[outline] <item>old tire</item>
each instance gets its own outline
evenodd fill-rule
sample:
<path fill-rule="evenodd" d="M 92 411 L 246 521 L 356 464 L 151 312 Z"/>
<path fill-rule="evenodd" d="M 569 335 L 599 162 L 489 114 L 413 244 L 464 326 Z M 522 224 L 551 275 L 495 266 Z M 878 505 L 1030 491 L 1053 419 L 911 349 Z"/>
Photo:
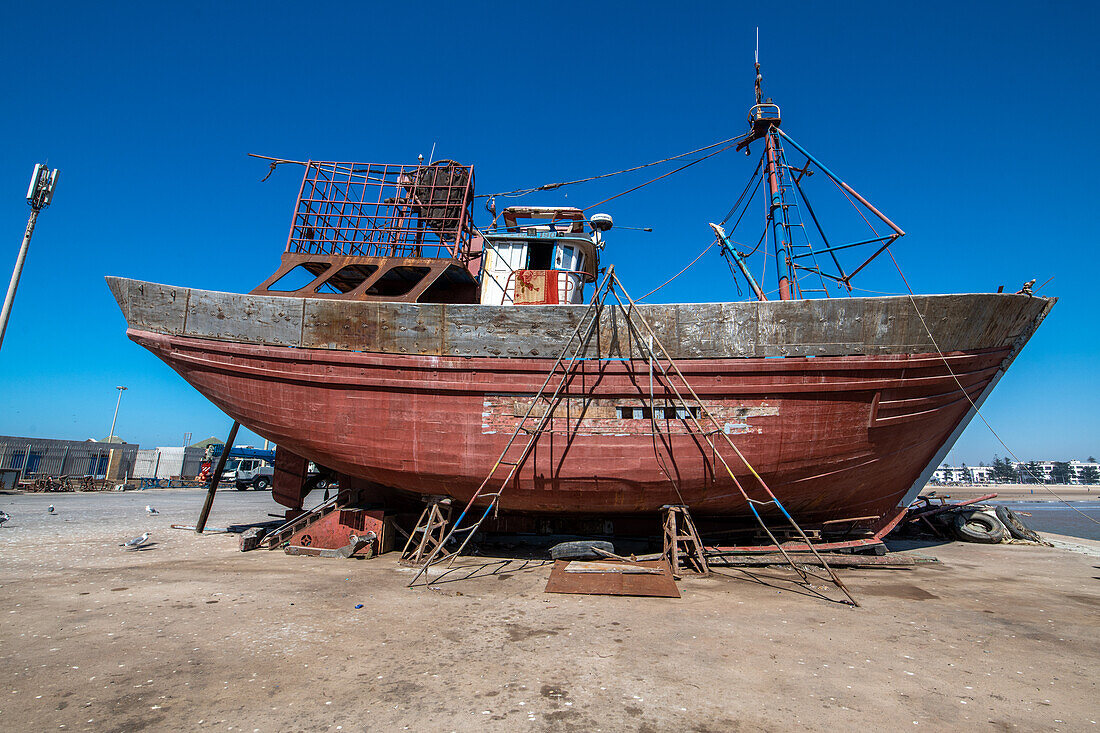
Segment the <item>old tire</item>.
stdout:
<path fill-rule="evenodd" d="M 608 552 L 614 552 L 614 546 L 609 541 L 585 540 L 560 543 L 550 548 L 550 554 L 553 560 L 592 560 L 601 559 L 605 556 L 595 551 L 595 547 Z"/>
<path fill-rule="evenodd" d="M 254 488 L 257 490 L 265 490 L 269 487 L 269 483 L 268 479 L 260 477 L 256 479 L 254 483 Z"/>
<path fill-rule="evenodd" d="M 954 515 L 952 522 L 953 531 L 957 539 L 963 541 L 988 544 L 995 544 L 1001 542 L 1004 538 L 1005 532 L 1004 528 L 996 518 L 985 513 L 977 511 L 970 512 L 959 512 Z"/>
<path fill-rule="evenodd" d="M 1025 540 L 1038 543 L 1042 541 L 1041 537 L 1034 531 L 1027 527 L 1017 513 L 1007 507 L 998 505 L 996 508 L 996 516 L 1008 531 L 1012 537 L 1016 539 Z"/>

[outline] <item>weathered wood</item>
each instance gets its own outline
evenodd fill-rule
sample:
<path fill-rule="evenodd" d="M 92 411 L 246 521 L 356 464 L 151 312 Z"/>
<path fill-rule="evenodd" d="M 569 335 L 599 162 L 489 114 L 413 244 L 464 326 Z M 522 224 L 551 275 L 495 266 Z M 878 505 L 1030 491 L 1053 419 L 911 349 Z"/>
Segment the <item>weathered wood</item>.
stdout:
<path fill-rule="evenodd" d="M 913 567 L 919 564 L 937 563 L 938 559 L 925 557 L 915 558 L 907 555 L 891 554 L 883 556 L 863 555 L 829 554 L 826 561 L 833 567 L 866 567 L 892 569 Z M 772 565 L 788 566 L 788 562 L 781 553 L 730 556 L 708 555 L 708 560 L 711 566 L 743 567 L 754 567 Z M 792 554 L 791 559 L 798 565 L 822 566 L 820 562 L 810 553 L 798 554 Z"/>
<path fill-rule="evenodd" d="M 257 342 L 283 346 L 299 346 L 302 339 L 302 320 L 304 299 L 217 293 L 208 291 L 190 290 L 184 334 L 189 336 L 239 342 Z M 130 307 L 138 306 L 131 287 Z"/>
<path fill-rule="evenodd" d="M 197 522 L 195 528 L 196 533 L 202 534 L 204 530 L 220 480 L 230 453 L 233 447 L 240 423 L 234 420 L 221 454 L 217 462 L 216 467 L 211 475 L 207 494 Z"/>
<path fill-rule="evenodd" d="M 187 300 L 191 289 L 185 288 L 177 288 L 152 283 L 114 278 L 109 278 L 108 282 L 127 319 L 128 324 L 132 328 L 173 335 L 184 334 Z"/>
<path fill-rule="evenodd" d="M 491 306 L 356 302 L 232 294 L 173 287 L 110 277 L 107 281 L 132 329 L 172 335 L 180 334 L 235 342 L 374 353 L 523 358 L 546 357 L 558 353 L 584 311 L 584 306 Z M 638 311 L 653 328 L 674 359 L 908 354 L 936 352 L 913 306 L 915 302 L 943 352 L 1004 347 L 1026 333 L 1050 300 L 1010 294 L 964 294 L 908 297 L 861 298 L 640 306 Z M 637 358 L 642 354 L 617 304 L 611 299 L 601 315 L 595 343 L 601 358 Z M 588 356 L 597 356 L 595 345 Z"/>

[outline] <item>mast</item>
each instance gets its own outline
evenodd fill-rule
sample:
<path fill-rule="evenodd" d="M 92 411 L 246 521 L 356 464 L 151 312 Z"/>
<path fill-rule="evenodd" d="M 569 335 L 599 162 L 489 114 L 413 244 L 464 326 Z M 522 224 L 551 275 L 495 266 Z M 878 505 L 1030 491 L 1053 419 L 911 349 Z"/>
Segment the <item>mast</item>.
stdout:
<path fill-rule="evenodd" d="M 792 267 L 790 239 L 784 215 L 785 205 L 782 188 L 779 183 L 777 144 L 777 133 L 770 125 L 765 135 L 765 168 L 770 195 L 769 218 L 771 222 L 778 274 L 779 295 L 781 300 L 792 300 L 791 281 L 791 273 Z"/>
<path fill-rule="evenodd" d="M 765 269 L 768 249 L 766 239 L 770 232 L 777 267 L 778 293 L 781 300 L 801 299 L 806 293 L 817 292 L 829 297 L 826 279 L 851 292 L 850 280 L 906 233 L 781 129 L 781 114 L 779 106 L 763 95 L 761 66 L 759 60 L 759 36 L 755 58 L 754 101 L 748 116 L 751 131 L 735 146 L 749 155 L 749 146 L 757 140 L 764 140 L 759 166 L 723 224 L 740 208 L 742 216 L 761 184 L 765 184 L 766 223 L 759 243 L 747 254 L 735 251 L 721 227 L 714 229 L 725 253 L 729 251 L 759 300 L 765 299 L 762 290 L 747 272 L 746 259 L 763 246 Z M 843 243 L 831 241 L 826 235 L 800 181 L 813 173 L 811 165 L 835 184 L 861 216 L 874 235 L 869 238 Z M 877 245 L 877 249 L 851 272 L 845 273 L 836 252 L 864 245 Z M 799 200 L 805 207 L 824 247 L 818 248 L 813 242 L 801 214 Z M 818 276 L 821 282 L 821 289 L 804 289 L 795 274 L 799 271 Z M 787 163 L 784 141 L 807 158 L 804 166 L 793 166 Z M 822 270 L 817 256 L 827 254 L 836 268 L 835 274 Z M 890 232 L 880 233 L 864 213 L 868 213 L 889 227 Z M 761 176 L 748 199 L 744 199 L 758 171 Z"/>
<path fill-rule="evenodd" d="M 771 98 L 763 99 L 762 77 L 757 38 L 757 47 L 754 64 L 755 72 L 754 88 L 755 104 L 750 110 L 748 120 L 752 128 L 750 135 L 737 146 L 739 150 L 747 147 L 753 141 L 762 138 L 766 140 L 761 169 L 766 180 L 769 204 L 767 218 L 771 228 L 777 265 L 779 296 L 783 301 L 792 299 L 797 291 L 797 284 L 792 287 L 794 271 L 790 228 L 786 213 L 787 205 L 784 187 L 781 183 L 782 175 L 780 168 L 783 157 L 779 129 L 781 121 L 780 109 Z"/>

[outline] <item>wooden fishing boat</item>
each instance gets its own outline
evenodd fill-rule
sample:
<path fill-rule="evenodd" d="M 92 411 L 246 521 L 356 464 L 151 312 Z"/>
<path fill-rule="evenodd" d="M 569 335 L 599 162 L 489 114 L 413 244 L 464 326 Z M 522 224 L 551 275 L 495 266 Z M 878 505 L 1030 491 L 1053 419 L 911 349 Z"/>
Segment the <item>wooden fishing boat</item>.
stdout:
<path fill-rule="evenodd" d="M 760 95 L 759 76 L 747 134 L 704 148 L 708 155 L 761 142 L 760 163 L 730 215 L 748 208 L 753 180 L 768 202 L 765 232 L 754 251 L 773 252 L 778 286 L 770 299 L 752 273 L 750 253 L 736 247 L 721 225 L 713 225 L 720 251 L 750 287 L 754 300 L 724 303 L 636 305 L 616 280 L 597 286 L 610 216 L 564 207 L 508 207 L 483 228 L 473 225 L 474 168 L 446 160 L 409 166 L 303 161 L 304 173 L 283 261 L 273 275 L 249 294 L 219 293 L 112 277 L 107 281 L 127 320 L 129 337 L 156 355 L 228 415 L 278 445 L 285 462 L 312 460 L 383 501 L 418 495 L 448 496 L 515 513 L 601 517 L 653 514 L 666 504 L 683 504 L 699 516 L 744 517 L 753 511 L 743 486 L 766 485 L 791 514 L 806 522 L 885 516 L 919 491 L 1056 301 L 1021 293 L 851 297 L 850 279 L 905 233 L 780 129 L 780 108 Z M 816 170 L 887 232 L 844 244 L 825 238 L 801 181 Z M 298 511 L 304 489 L 281 485 L 277 466 L 275 498 Z M 861 265 L 845 270 L 839 259 L 859 246 L 876 250 Z M 484 493 L 486 483 L 502 465 L 512 465 L 500 490 Z M 804 155 L 804 162 L 787 163 L 788 148 Z M 716 456 L 731 446 L 738 455 Z"/>

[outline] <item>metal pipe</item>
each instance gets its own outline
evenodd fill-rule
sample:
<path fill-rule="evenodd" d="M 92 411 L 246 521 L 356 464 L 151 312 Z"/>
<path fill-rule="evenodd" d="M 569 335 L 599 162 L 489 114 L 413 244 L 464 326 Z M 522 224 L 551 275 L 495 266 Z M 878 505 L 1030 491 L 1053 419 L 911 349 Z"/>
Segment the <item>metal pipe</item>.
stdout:
<path fill-rule="evenodd" d="M 720 225 L 713 223 L 709 223 L 716 236 L 726 252 L 730 254 L 760 301 L 767 301 L 766 296 L 757 282 L 750 272 L 745 262 L 738 252 L 731 246 L 725 231 Z"/>
<path fill-rule="evenodd" d="M 853 196 L 870 211 L 895 231 L 898 236 L 903 236 L 905 232 L 877 209 L 862 196 L 848 185 L 802 147 L 788 135 L 780 130 L 776 131 L 811 161 L 828 176 L 846 191 Z"/>
<path fill-rule="evenodd" d="M 781 217 L 783 206 L 782 194 L 778 182 L 774 133 L 770 128 L 765 136 L 766 142 L 765 155 L 766 155 L 770 196 L 769 216 L 772 221 L 773 235 L 779 278 L 779 292 L 781 300 L 791 300 L 790 275 L 790 258 L 789 245 Z"/>
<path fill-rule="evenodd" d="M 21 246 L 0 315 L 0 347 L 2 347 L 3 340 L 16 292 L 27 255 L 31 239 L 39 212 L 38 208 L 32 208 L 25 231 Z"/>
<path fill-rule="evenodd" d="M 234 421 L 215 470 L 211 476 L 207 494 L 195 528 L 196 533 L 202 534 L 206 524 L 220 479 L 230 452 L 234 444 L 240 422 Z"/>
<path fill-rule="evenodd" d="M 833 247 L 829 247 L 812 252 L 793 256 L 793 259 L 801 258 L 829 252 L 830 253 L 853 247 L 860 246 L 873 243 L 882 242 L 888 239 L 892 240 L 896 239 L 897 235 L 892 234 L 866 240 L 840 245 Z"/>
<path fill-rule="evenodd" d="M 109 434 L 107 438 L 107 442 L 111 442 L 111 438 L 115 437 L 114 433 L 122 394 L 127 388 L 126 386 L 115 386 L 118 391 L 118 398 L 116 402 L 116 406 Z"/>

